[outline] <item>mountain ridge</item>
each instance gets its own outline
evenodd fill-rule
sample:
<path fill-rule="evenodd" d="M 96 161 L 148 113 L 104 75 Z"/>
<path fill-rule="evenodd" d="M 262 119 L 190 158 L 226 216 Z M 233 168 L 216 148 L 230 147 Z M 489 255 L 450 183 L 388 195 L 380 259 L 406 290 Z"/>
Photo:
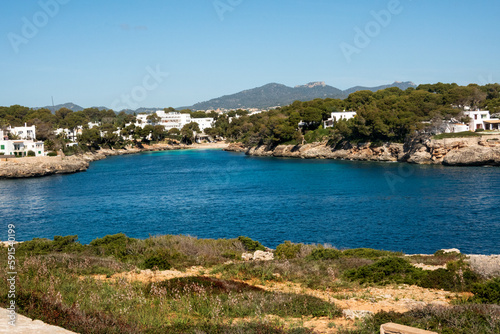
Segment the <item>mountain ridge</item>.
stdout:
<path fill-rule="evenodd" d="M 404 90 L 410 87 L 417 87 L 414 83 L 410 81 L 403 82 L 397 81 L 391 84 L 372 87 L 358 86 L 353 87 L 343 90 L 328 85 L 323 81 L 318 81 L 292 87 L 283 84 L 272 82 L 259 87 L 244 90 L 237 93 L 225 95 L 207 101 L 199 102 L 191 106 L 179 107 L 175 109 L 179 110 L 183 109 L 200 110 L 233 109 L 247 109 L 251 108 L 266 109 L 290 104 L 297 100 L 302 101 L 307 101 L 319 98 L 332 98 L 345 99 L 350 94 L 357 91 L 364 90 L 378 91 L 379 90 L 392 87 L 397 87 Z M 42 107 L 34 109 L 48 109 L 54 112 L 62 108 L 67 108 L 73 111 L 80 111 L 85 108 L 73 103 L 69 102 L 67 103 Z M 162 108 L 150 108 L 142 107 L 135 110 L 127 109 L 121 110 L 116 112 L 124 111 L 130 114 L 137 113 L 150 113 Z M 93 107 L 101 110 L 110 109 L 102 106 L 98 107 Z"/>
<path fill-rule="evenodd" d="M 292 103 L 297 100 L 302 101 L 312 100 L 318 98 L 332 98 L 345 99 L 350 94 L 357 91 L 364 90 L 378 91 L 379 90 L 392 87 L 397 87 L 404 90 L 410 87 L 415 88 L 417 85 L 410 81 L 401 82 L 397 81 L 390 84 L 372 87 L 356 86 L 345 90 L 341 90 L 335 87 L 327 85 L 321 80 L 316 82 L 311 82 L 305 85 L 300 85 L 292 87 L 277 83 L 271 83 L 251 89 L 244 90 L 240 92 L 223 96 L 206 101 L 200 102 L 190 106 L 180 107 L 175 109 L 181 109 L 204 110 L 250 108 L 266 109 L 268 108 L 287 105 Z"/>

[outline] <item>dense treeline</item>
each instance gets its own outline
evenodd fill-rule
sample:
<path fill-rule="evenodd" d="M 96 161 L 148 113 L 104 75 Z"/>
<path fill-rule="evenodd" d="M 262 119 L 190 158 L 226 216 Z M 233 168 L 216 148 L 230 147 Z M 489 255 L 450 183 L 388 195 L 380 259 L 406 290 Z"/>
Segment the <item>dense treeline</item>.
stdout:
<path fill-rule="evenodd" d="M 403 142 L 408 136 L 452 118 L 465 121 L 462 112 L 465 107 L 489 109 L 492 114 L 500 113 L 500 84 L 457 86 L 459 85 L 439 83 L 422 85 L 404 90 L 394 87 L 374 92 L 365 90 L 353 93 L 346 99 L 317 99 L 305 102 L 297 101 L 288 106 L 253 115 L 243 110 L 235 110 L 221 115 L 214 112 L 208 113 L 186 109 L 180 113 L 190 113 L 192 118 L 211 117 L 215 120 L 214 127 L 204 130 L 208 135 L 234 141 L 240 141 L 247 145 L 276 145 L 286 143 L 294 144 L 327 140 L 341 141 Z M 117 113 L 112 110 L 100 110 L 96 108 L 89 108 L 75 112 L 64 107 L 53 113 L 47 109 L 32 109 L 17 105 L 7 107 L 0 107 L 0 127 L 9 126 L 20 126 L 25 123 L 37 126 L 37 139 L 46 141 L 48 149 L 58 149 L 63 146 L 53 132 L 57 128 L 75 129 L 80 126 L 84 128 L 78 142 L 86 147 L 121 147 L 127 143 L 120 135 L 132 137 L 134 141 L 144 141 L 148 137 L 155 141 L 173 138 L 189 143 L 194 140 L 193 133 L 198 131 L 195 123 L 188 125 L 183 130 L 173 129 L 167 132 L 163 127 L 148 125 L 143 128 L 125 124 L 135 123 L 135 116 L 123 112 Z M 348 121 L 338 121 L 334 128 L 322 129 L 323 121 L 329 118 L 332 112 L 348 110 L 357 111 L 357 117 Z M 88 122 L 99 123 L 99 127 L 88 129 Z M 172 107 L 164 109 L 167 112 L 176 110 Z"/>
<path fill-rule="evenodd" d="M 465 107 L 476 108 L 487 108 L 493 113 L 500 112 L 500 84 L 459 86 L 455 84 L 422 84 L 416 88 L 409 88 L 404 91 L 395 87 L 389 88 L 375 92 L 369 91 L 360 91 L 350 94 L 346 100 L 332 99 L 317 99 L 306 102 L 297 101 L 288 106 L 276 109 L 266 113 L 236 118 L 222 117 L 218 119 L 212 132 L 233 141 L 240 141 L 247 145 L 274 145 L 286 143 L 300 143 L 331 139 L 357 141 L 368 141 L 401 142 L 415 132 L 453 118 L 464 121 L 462 112 Z M 357 117 L 348 121 L 339 121 L 333 129 L 322 129 L 323 121 L 330 117 L 332 111 L 352 110 L 357 112 Z"/>
<path fill-rule="evenodd" d="M 73 111 L 64 107 L 53 113 L 47 109 L 32 109 L 18 105 L 7 107 L 0 107 L 0 129 L 9 126 L 35 125 L 37 129 L 37 139 L 45 142 L 47 149 L 52 150 L 64 149 L 68 153 L 89 149 L 98 149 L 102 147 L 122 148 L 132 142 L 122 137 L 131 137 L 133 142 L 145 142 L 149 138 L 154 141 L 169 139 L 191 143 L 194 139 L 193 131 L 201 132 L 196 123 L 187 124 L 184 129 L 172 129 L 167 132 L 163 126 L 147 125 L 143 127 L 137 127 L 133 124 L 136 120 L 136 116 L 123 112 L 117 113 L 112 110 L 100 110 L 96 108 L 88 108 L 81 111 Z M 83 128 L 78 137 L 79 147 L 66 148 L 64 144 L 70 141 L 65 134 L 56 135 L 54 131 L 59 128 L 75 131 L 79 127 Z M 180 112 L 185 113 L 190 113 L 192 118 L 211 117 L 218 117 L 216 113 L 193 112 L 187 109 Z M 147 117 L 155 121 L 158 117 L 153 114 Z M 166 112 L 175 111 L 173 107 L 165 108 Z M 89 129 L 89 122 L 99 125 Z"/>

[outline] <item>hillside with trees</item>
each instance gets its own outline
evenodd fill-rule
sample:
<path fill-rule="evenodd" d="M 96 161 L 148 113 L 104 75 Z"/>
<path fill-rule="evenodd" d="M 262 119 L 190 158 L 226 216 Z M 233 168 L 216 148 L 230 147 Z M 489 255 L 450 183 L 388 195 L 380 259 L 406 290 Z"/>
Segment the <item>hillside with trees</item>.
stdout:
<path fill-rule="evenodd" d="M 351 93 L 347 99 L 317 99 L 305 102 L 296 101 L 287 106 L 275 109 L 265 113 L 235 118 L 221 117 L 217 120 L 215 128 L 212 132 L 231 141 L 237 141 L 249 146 L 262 145 L 270 146 L 287 143 L 294 144 L 325 140 L 339 140 L 381 142 L 403 142 L 411 135 L 422 130 L 427 130 L 446 120 L 461 119 L 464 108 L 488 108 L 492 114 L 500 112 L 500 84 L 457 86 L 459 85 L 439 83 L 422 85 L 404 90 L 394 87 L 374 92 L 367 90 Z M 323 129 L 322 124 L 334 111 L 352 110 L 357 112 L 357 117 L 347 121 L 338 121 L 334 128 Z M 303 126 L 299 127 L 300 121 Z"/>
<path fill-rule="evenodd" d="M 239 109 L 220 114 L 213 112 L 208 113 L 186 109 L 179 111 L 183 113 L 190 113 L 192 118 L 212 117 L 215 121 L 213 128 L 205 129 L 205 133 L 213 138 L 224 139 L 233 142 L 240 142 L 248 146 L 264 145 L 273 146 L 286 143 L 297 144 L 308 142 L 327 141 L 337 143 L 341 141 L 360 142 L 403 142 L 409 137 L 419 132 L 432 132 L 432 128 L 447 120 L 463 120 L 463 108 L 478 108 L 490 110 L 491 114 L 500 113 L 500 84 L 457 86 L 459 85 L 438 83 L 421 85 L 416 88 L 411 87 L 404 90 L 397 87 L 392 87 L 377 91 L 365 90 L 352 93 L 345 99 L 315 99 L 307 102 L 295 101 L 289 105 L 258 114 L 250 114 L 246 111 Z M 174 139 L 188 143 L 194 140 L 193 133 L 199 131 L 193 123 L 180 130 L 174 129 L 167 131 L 161 126 L 146 125 L 142 128 L 134 125 L 136 117 L 123 111 L 117 113 L 112 110 L 101 110 L 97 108 L 87 108 L 76 112 L 64 107 L 52 112 L 48 109 L 33 109 L 17 105 L 7 107 L 0 107 L 0 127 L 28 125 L 37 126 L 37 139 L 44 141 L 49 150 L 64 149 L 64 138 L 55 135 L 54 130 L 60 128 L 74 130 L 81 126 L 82 132 L 78 140 L 82 149 L 97 149 L 101 147 L 121 148 L 127 145 L 146 141 L 148 137 L 155 141 Z M 357 117 L 346 121 L 338 121 L 333 128 L 323 129 L 323 121 L 329 118 L 332 112 L 348 110 L 357 111 Z M 121 135 L 131 137 L 133 141 L 128 141 L 116 133 L 119 129 Z M 99 127 L 89 128 L 88 122 L 99 123 Z M 168 112 L 176 110 L 171 107 L 164 110 Z"/>

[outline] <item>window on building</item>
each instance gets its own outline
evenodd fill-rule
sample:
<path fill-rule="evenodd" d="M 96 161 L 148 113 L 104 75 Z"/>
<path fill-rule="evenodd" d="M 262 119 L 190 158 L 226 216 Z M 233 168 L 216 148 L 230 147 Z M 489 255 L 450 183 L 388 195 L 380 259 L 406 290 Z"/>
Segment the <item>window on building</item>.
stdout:
<path fill-rule="evenodd" d="M 5 149 L 5 145 L 1 145 L 0 148 L 0 149 L 4 150 Z"/>

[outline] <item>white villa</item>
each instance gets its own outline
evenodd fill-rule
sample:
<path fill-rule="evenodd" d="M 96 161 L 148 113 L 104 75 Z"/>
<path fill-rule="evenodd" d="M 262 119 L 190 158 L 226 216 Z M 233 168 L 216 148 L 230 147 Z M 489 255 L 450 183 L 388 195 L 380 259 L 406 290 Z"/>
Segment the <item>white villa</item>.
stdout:
<path fill-rule="evenodd" d="M 163 110 L 158 110 L 154 113 L 161 119 L 157 122 L 153 123 L 148 117 L 151 114 L 141 114 L 137 115 L 137 120 L 135 124 L 138 127 L 144 128 L 147 125 L 160 125 L 164 126 L 166 131 L 167 131 L 173 128 L 182 129 L 183 126 L 191 122 L 199 123 L 198 124 L 202 133 L 205 129 L 213 126 L 214 118 L 191 118 L 191 114 L 185 114 L 178 112 L 169 112 L 167 113 Z"/>
<path fill-rule="evenodd" d="M 357 113 L 354 111 L 347 111 L 346 113 L 345 109 L 343 112 L 333 112 L 331 113 L 331 117 L 324 121 L 324 128 L 331 127 L 333 127 L 336 122 L 340 120 L 347 120 L 351 119 L 355 117 Z"/>
<path fill-rule="evenodd" d="M 35 126 L 28 127 L 25 123 L 25 127 L 10 127 L 5 130 L 0 130 L 0 155 L 27 156 L 29 151 L 34 152 L 35 156 L 45 156 L 44 143 L 40 141 L 36 141 L 36 130 Z M 8 134 L 9 133 L 19 138 L 10 140 L 9 139 Z"/>
<path fill-rule="evenodd" d="M 470 117 L 470 120 L 468 125 L 471 131 L 474 131 L 478 129 L 489 130 L 499 130 L 500 123 L 500 119 L 492 119 L 490 116 L 490 111 L 485 111 L 477 110 L 475 111 L 464 111 L 464 115 Z"/>
<path fill-rule="evenodd" d="M 450 123 L 446 124 L 445 133 L 455 133 L 467 131 L 475 131 L 480 129 L 485 130 L 500 130 L 500 119 L 491 118 L 489 111 L 482 110 L 478 110 L 472 111 L 468 110 L 464 112 L 464 116 L 469 117 L 469 123 L 460 123 L 455 121 Z"/>

